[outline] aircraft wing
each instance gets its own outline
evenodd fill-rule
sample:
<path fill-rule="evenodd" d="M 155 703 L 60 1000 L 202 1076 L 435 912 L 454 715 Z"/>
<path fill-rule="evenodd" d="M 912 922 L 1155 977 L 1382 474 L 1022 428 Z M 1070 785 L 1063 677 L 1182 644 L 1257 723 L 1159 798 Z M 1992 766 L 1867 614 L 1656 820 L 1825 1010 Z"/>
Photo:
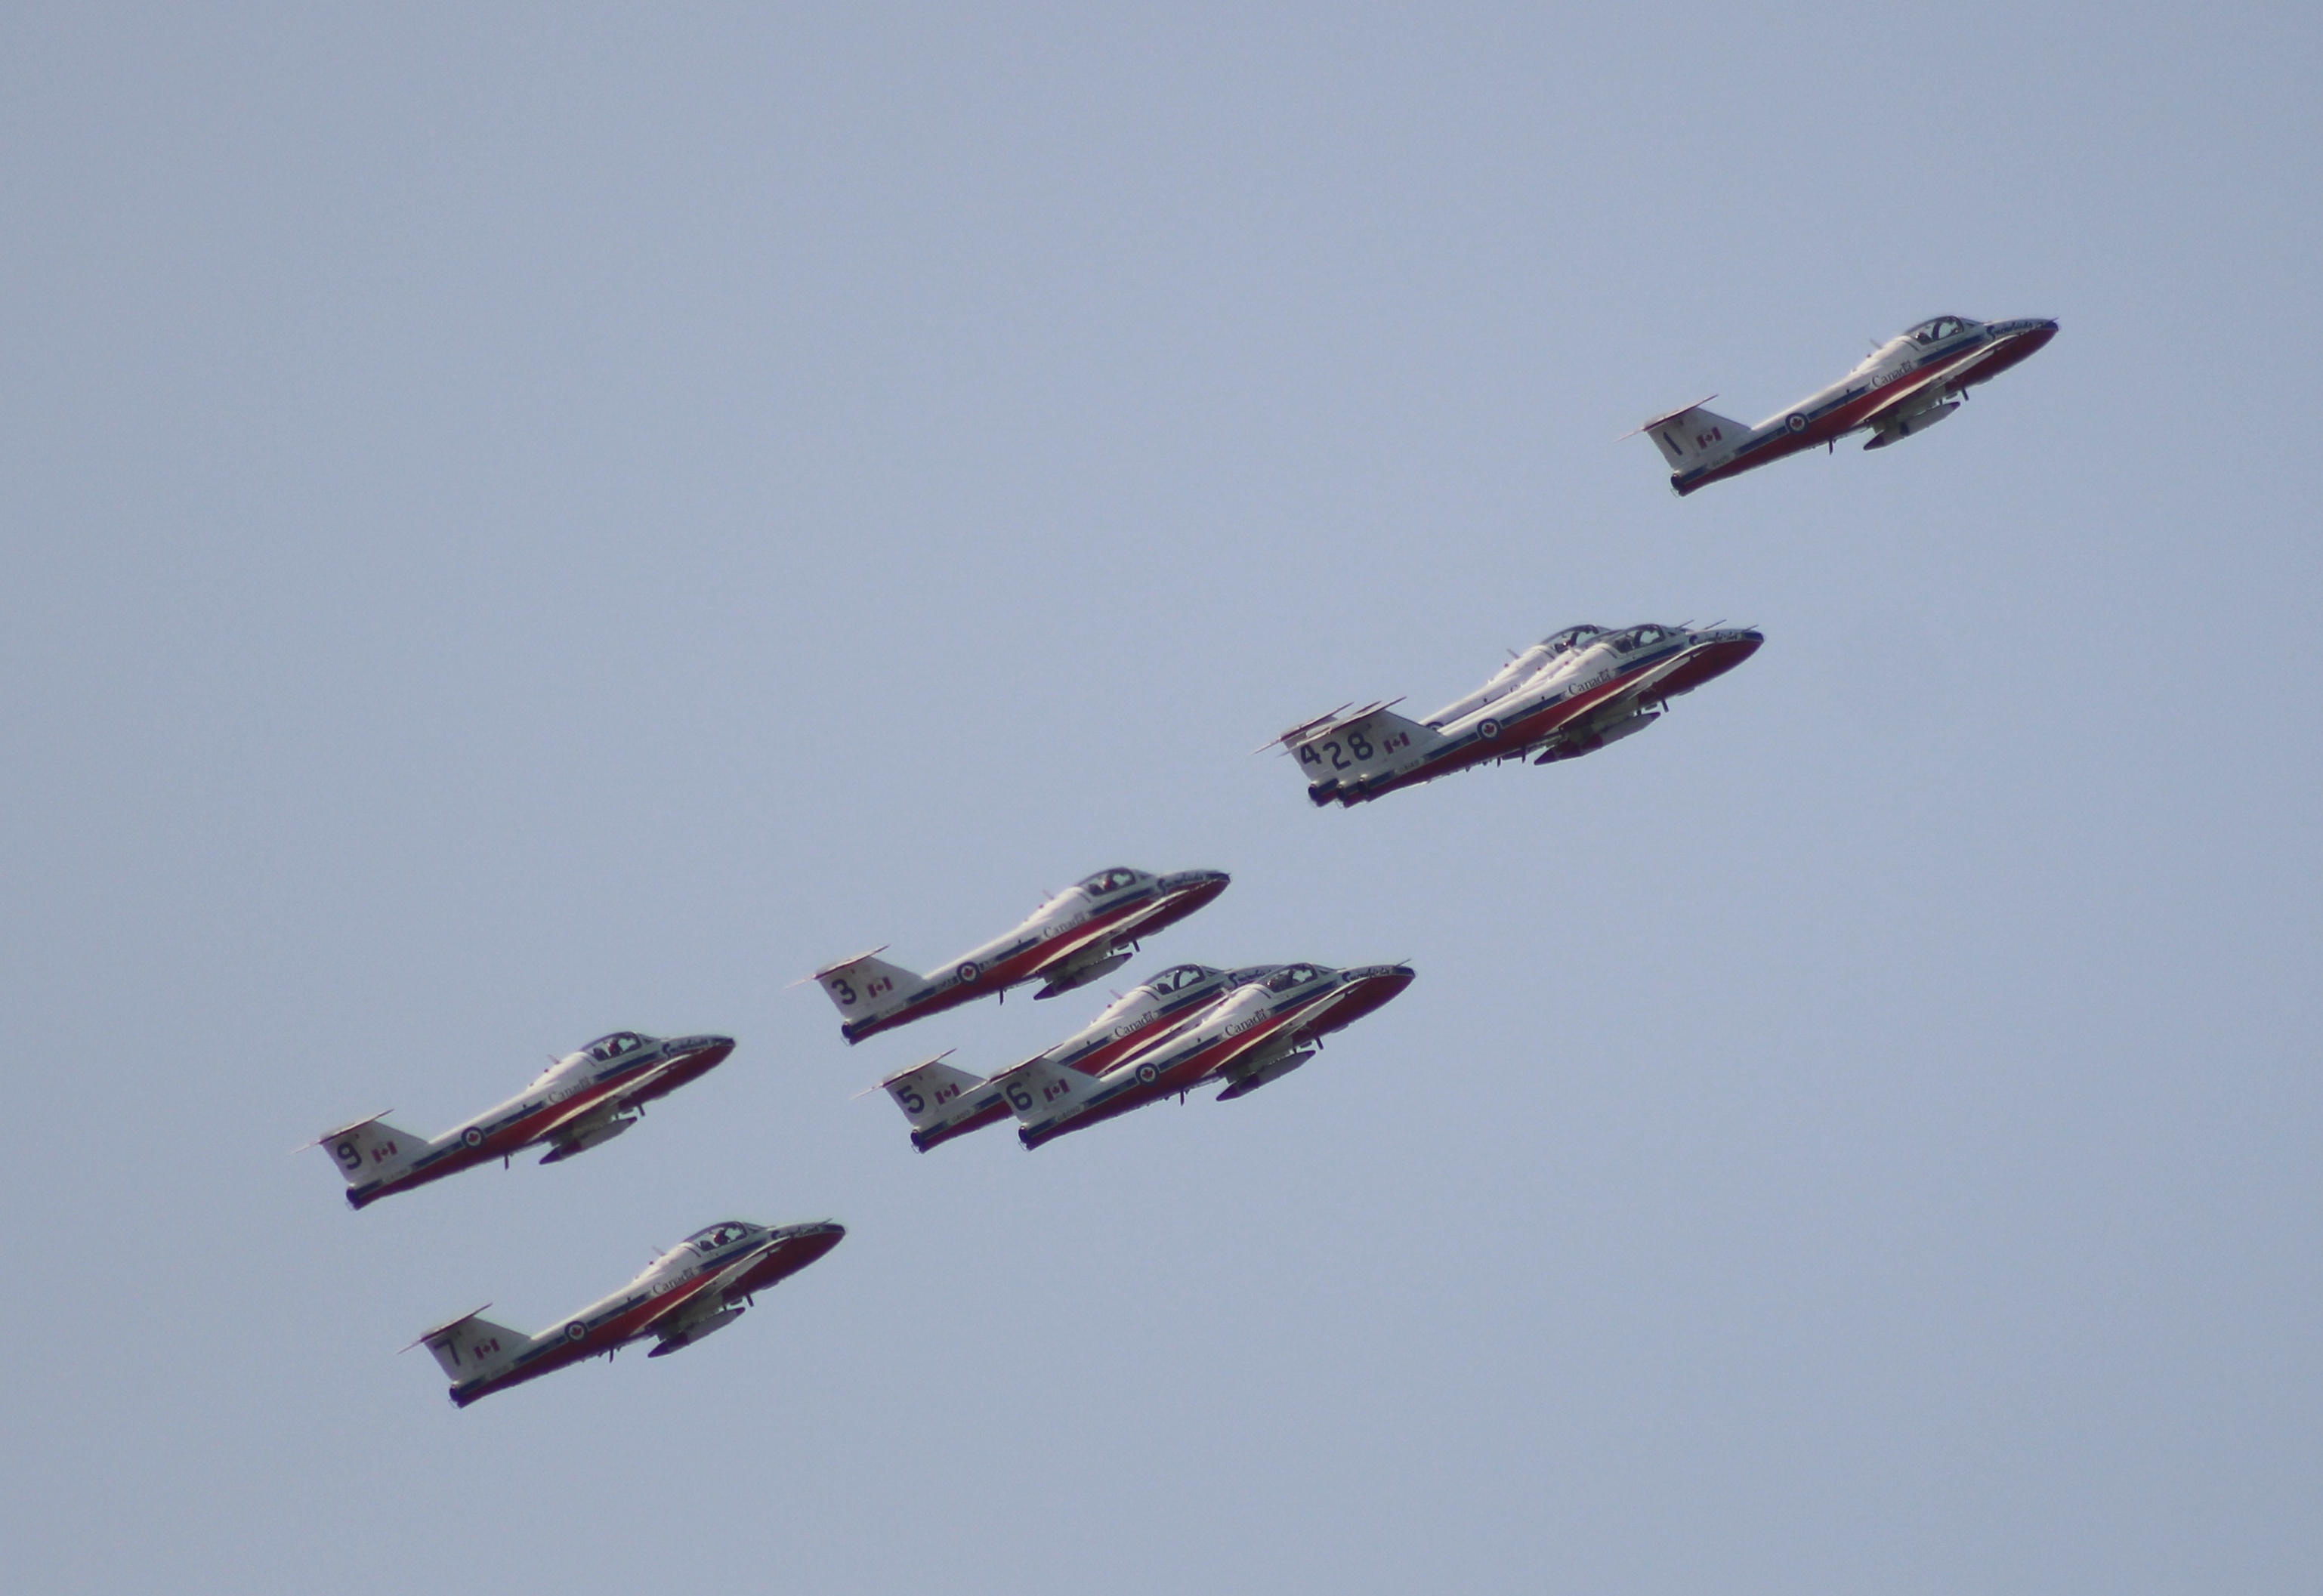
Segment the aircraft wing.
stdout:
<path fill-rule="evenodd" d="M 1681 650 L 1623 684 L 1621 690 L 1589 706 L 1587 711 L 1562 723 L 1547 738 L 1553 739 L 1572 726 L 1584 724 L 1608 707 L 1626 702 L 1634 703 L 1650 696 L 1653 688 L 1689 662 L 1695 650 L 1687 648 Z"/>
<path fill-rule="evenodd" d="M 534 1133 L 536 1140 L 549 1140 L 570 1132 L 582 1122 L 598 1116 L 609 1116 L 621 1113 L 640 1100 L 649 1099 L 656 1082 L 666 1078 L 679 1060 L 670 1059 L 654 1067 L 617 1091 L 583 1104 L 553 1119 Z"/>
<path fill-rule="evenodd" d="M 1035 978 L 1053 973 L 1076 962 L 1093 947 L 1119 939 L 1136 922 L 1134 919 L 1125 922 L 1110 922 L 1090 927 L 1084 927 L 1054 939 L 1042 958 L 1028 972 L 1028 978 Z"/>
<path fill-rule="evenodd" d="M 770 1238 L 721 1265 L 709 1284 L 682 1296 L 674 1293 L 630 1330 L 632 1337 L 662 1331 L 675 1323 L 727 1305 L 741 1292 L 731 1289 L 753 1266 L 761 1261 L 780 1243 L 780 1238 Z"/>
<path fill-rule="evenodd" d="M 1997 340 L 1970 351 L 1960 360 L 1916 373 L 1914 377 L 1884 391 L 1881 403 L 1858 421 L 1857 426 L 1874 427 L 1927 395 L 1929 390 L 1960 382 L 1975 369 L 2010 346 L 2019 335 Z"/>
<path fill-rule="evenodd" d="M 1054 939 L 1039 961 L 1028 971 L 1028 979 L 1053 975 L 1080 962 L 1094 950 L 1101 957 L 1114 945 L 1134 940 L 1140 934 L 1139 928 L 1163 904 L 1159 898 L 1126 919 L 1080 928 Z"/>
<path fill-rule="evenodd" d="M 1273 1055 L 1289 1052 L 1331 1029 L 1325 1022 L 1327 1016 L 1348 998 L 1356 988 L 1353 983 L 1336 988 L 1282 1026 L 1265 1031 L 1254 1030 L 1227 1047 L 1216 1059 L 1208 1073 L 1212 1078 L 1223 1075 L 1238 1063 L 1255 1058 L 1268 1062 Z"/>

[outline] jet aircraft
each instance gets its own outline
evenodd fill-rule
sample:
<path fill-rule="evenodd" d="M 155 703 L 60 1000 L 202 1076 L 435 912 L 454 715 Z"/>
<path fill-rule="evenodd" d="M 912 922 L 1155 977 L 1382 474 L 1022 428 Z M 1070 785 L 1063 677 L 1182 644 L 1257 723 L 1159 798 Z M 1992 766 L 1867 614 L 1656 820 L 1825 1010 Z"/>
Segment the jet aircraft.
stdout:
<path fill-rule="evenodd" d="M 1321 1039 L 1393 999 L 1415 978 L 1407 963 L 1335 970 L 1309 963 L 1278 967 L 1167 1029 L 1096 1077 L 1035 1058 L 996 1078 L 995 1083 L 1020 1120 L 1019 1139 L 1029 1148 L 1210 1081 L 1223 1081 L 1220 1102 L 1245 1095 L 1303 1066 L 1319 1047 Z"/>
<path fill-rule="evenodd" d="M 1027 981 L 1044 982 L 1035 998 L 1049 998 L 1095 981 L 1126 963 L 1139 940 L 1206 906 L 1226 888 L 1231 877 L 1216 870 L 1195 870 L 1158 876 L 1125 867 L 1102 870 L 1049 899 L 1017 928 L 952 961 L 935 974 L 917 975 L 874 957 L 885 947 L 830 965 L 809 977 L 820 983 L 842 1015 L 842 1034 L 849 1043 Z"/>
<path fill-rule="evenodd" d="M 1200 1012 L 1225 995 L 1280 968 L 1265 965 L 1225 971 L 1194 963 L 1171 967 L 1115 999 L 1088 1027 L 1037 1056 L 1049 1066 L 1097 1077 L 1178 1018 Z M 910 1067 L 880 1082 L 910 1121 L 912 1145 L 921 1152 L 1008 1116 L 1011 1111 L 997 1078 L 983 1078 L 941 1062 L 948 1052 Z"/>
<path fill-rule="evenodd" d="M 386 1195 L 417 1187 L 538 1143 L 549 1147 L 542 1164 L 557 1162 L 621 1134 L 641 1117 L 643 1105 L 693 1080 L 727 1059 L 736 1045 L 731 1038 L 703 1034 L 664 1041 L 629 1031 L 603 1037 L 551 1064 L 520 1094 L 433 1139 L 393 1126 L 382 1115 L 368 1117 L 326 1133 L 308 1145 L 326 1145 L 344 1175 L 348 1204 L 358 1210 Z"/>
<path fill-rule="evenodd" d="M 588 1358 L 611 1355 L 621 1346 L 650 1335 L 658 1339 L 647 1357 L 675 1352 L 728 1325 L 754 1303 L 754 1293 L 768 1289 L 822 1258 L 844 1238 L 844 1226 L 830 1221 L 768 1227 L 737 1219 L 708 1226 L 663 1252 L 629 1285 L 567 1318 L 558 1328 L 533 1335 L 485 1320 L 481 1308 L 425 1332 L 409 1345 L 427 1344 L 453 1382 L 448 1394 L 456 1407 Z"/>
<path fill-rule="evenodd" d="M 1952 413 L 1972 386 L 1985 382 L 2043 348 L 2058 333 L 2054 319 L 2029 318 L 1987 324 L 1954 315 L 1931 318 L 1880 346 L 1842 379 L 1753 427 L 1703 408 L 1707 399 L 1654 418 L 1634 430 L 1650 435 L 1671 468 L 1670 484 L 1680 495 L 1821 444 L 1834 447 L 1838 436 L 1863 429 L 1874 434 L 1863 447 L 1877 450 L 1925 430 Z"/>
<path fill-rule="evenodd" d="M 1297 757 L 1313 803 L 1351 805 L 1464 768 L 1530 757 L 1537 765 L 1582 757 L 1652 724 L 1673 699 L 1733 668 L 1755 652 L 1764 639 L 1756 628 L 1705 628 L 1646 624 L 1614 632 L 1590 624 L 1567 628 L 1516 656 L 1482 687 L 1418 723 L 1391 712 L 1396 700 L 1332 712 L 1288 729 L 1276 740 Z"/>

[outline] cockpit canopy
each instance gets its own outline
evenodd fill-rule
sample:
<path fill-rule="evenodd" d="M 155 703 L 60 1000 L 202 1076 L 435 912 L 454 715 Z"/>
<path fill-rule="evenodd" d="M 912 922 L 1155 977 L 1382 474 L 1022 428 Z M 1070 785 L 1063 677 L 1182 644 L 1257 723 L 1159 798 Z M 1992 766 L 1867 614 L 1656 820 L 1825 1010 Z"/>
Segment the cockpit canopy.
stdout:
<path fill-rule="evenodd" d="M 643 1045 L 643 1039 L 637 1033 L 625 1032 L 608 1035 L 590 1043 L 585 1050 L 591 1058 L 600 1062 L 605 1062 L 631 1051 Z"/>
<path fill-rule="evenodd" d="M 1328 975 L 1328 970 L 1310 964 L 1298 963 L 1283 967 L 1263 980 L 1262 985 L 1270 993 L 1281 994 Z"/>
<path fill-rule="evenodd" d="M 1567 628 L 1543 639 L 1541 646 L 1555 655 L 1583 648 L 1604 634 L 1605 628 L 1593 625 L 1583 624 Z"/>
<path fill-rule="evenodd" d="M 1143 984 L 1157 995 L 1166 995 L 1209 978 L 1218 973 L 1213 968 L 1197 964 L 1185 964 L 1166 969 Z"/>
<path fill-rule="evenodd" d="M 715 1252 L 746 1238 L 753 1228 L 743 1222 L 728 1221 L 708 1227 L 686 1238 L 680 1247 L 690 1245 L 704 1255 Z"/>
<path fill-rule="evenodd" d="M 1905 335 L 1921 346 L 1931 346 L 1953 337 L 1971 325 L 1961 317 L 1948 316 L 1933 318 L 1909 330 Z"/>
<path fill-rule="evenodd" d="M 1657 625 L 1645 625 L 1630 628 L 1608 639 L 1618 652 L 1626 654 L 1661 645 L 1680 636 L 1681 628 Z"/>
<path fill-rule="evenodd" d="M 1105 895 L 1136 884 L 1141 878 L 1141 873 L 1130 868 L 1117 867 L 1095 874 L 1077 885 L 1091 897 Z"/>

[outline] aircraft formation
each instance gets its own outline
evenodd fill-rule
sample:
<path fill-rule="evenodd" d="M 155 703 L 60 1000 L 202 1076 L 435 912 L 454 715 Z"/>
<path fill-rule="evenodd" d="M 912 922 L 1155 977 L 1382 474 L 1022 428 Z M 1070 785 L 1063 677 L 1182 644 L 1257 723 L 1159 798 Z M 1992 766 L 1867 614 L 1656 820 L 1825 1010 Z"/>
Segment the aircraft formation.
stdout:
<path fill-rule="evenodd" d="M 1337 968 L 1309 962 L 1170 966 L 1115 997 L 1086 1025 L 1038 1054 L 977 1075 L 938 1052 L 877 1082 L 906 1118 L 910 1145 L 920 1153 L 1012 1117 L 1025 1150 L 1202 1087 L 1230 1102 L 1301 1069 L 1331 1037 L 1397 998 L 1416 977 L 1409 961 Z M 1676 699 L 1741 665 L 1765 640 L 1756 627 L 1643 623 L 1620 628 L 1572 625 L 1515 655 L 1479 688 L 1417 721 L 1394 712 L 1400 699 L 1338 709 L 1292 727 L 1270 742 L 1292 757 L 1313 805 L 1350 807 L 1457 772 L 1516 761 L 1545 766 L 1596 752 L 1655 723 Z M 418 1336 L 443 1367 L 454 1406 L 650 1339 L 649 1358 L 680 1350 L 735 1322 L 764 1292 L 826 1256 L 846 1234 L 831 1219 L 772 1225 L 730 1218 L 664 1249 L 631 1282 L 537 1335 L 514 1330 L 469 1311 Z M 1070 994 L 1124 968 L 1151 938 L 1211 904 L 1231 884 L 1226 872 L 1202 867 L 1162 874 L 1114 866 L 1051 895 L 1018 925 L 922 975 L 878 958 L 884 947 L 833 962 L 808 976 L 833 1003 L 848 1045 L 1037 982 L 1036 1001 Z M 735 1039 L 708 1032 L 667 1039 L 620 1030 L 556 1059 L 518 1094 L 432 1138 L 404 1130 L 375 1114 L 316 1138 L 339 1167 L 353 1209 L 535 1148 L 555 1165 L 628 1133 L 652 1102 L 707 1076 L 735 1051 Z M 1983 323 L 1945 315 L 1887 341 L 1841 381 L 1752 427 L 1693 405 L 1643 424 L 1671 467 L 1670 485 L 1681 494 L 1859 430 L 1876 450 L 1925 430 L 1956 409 L 1970 390 L 2042 349 L 2058 331 L 2053 319 Z"/>

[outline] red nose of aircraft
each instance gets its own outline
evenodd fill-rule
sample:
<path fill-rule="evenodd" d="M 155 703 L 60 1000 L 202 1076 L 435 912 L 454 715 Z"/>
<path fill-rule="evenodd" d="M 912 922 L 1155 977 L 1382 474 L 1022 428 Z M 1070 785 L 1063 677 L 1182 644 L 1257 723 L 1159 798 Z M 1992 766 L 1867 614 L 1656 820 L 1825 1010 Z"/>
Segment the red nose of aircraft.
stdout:
<path fill-rule="evenodd" d="M 845 1227 L 834 1220 L 803 1224 L 788 1227 L 787 1250 L 803 1263 L 819 1259 L 836 1247 L 846 1234 Z"/>
<path fill-rule="evenodd" d="M 2015 340 L 2012 347 L 1991 357 L 1986 363 L 1988 370 L 2005 369 L 2039 351 L 2056 335 L 2061 324 L 2054 318 L 2022 318 L 1988 325 L 1987 331 L 1994 339 L 2009 338 Z"/>
<path fill-rule="evenodd" d="M 1328 1014 L 1327 1024 L 1336 1031 L 1378 1009 L 1400 995 L 1412 982 L 1417 973 L 1407 962 L 1350 972 L 1352 991 Z"/>
<path fill-rule="evenodd" d="M 1763 643 L 1763 634 L 1755 628 L 1708 629 L 1692 634 L 1697 641 L 1691 657 L 1660 684 L 1659 692 L 1674 696 L 1728 672 L 1751 656 Z"/>

